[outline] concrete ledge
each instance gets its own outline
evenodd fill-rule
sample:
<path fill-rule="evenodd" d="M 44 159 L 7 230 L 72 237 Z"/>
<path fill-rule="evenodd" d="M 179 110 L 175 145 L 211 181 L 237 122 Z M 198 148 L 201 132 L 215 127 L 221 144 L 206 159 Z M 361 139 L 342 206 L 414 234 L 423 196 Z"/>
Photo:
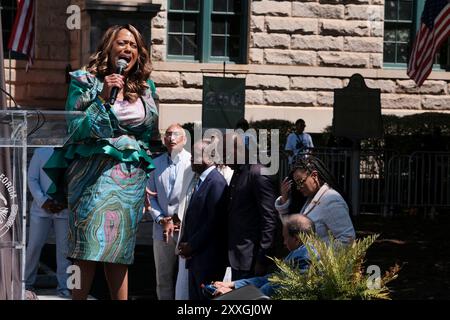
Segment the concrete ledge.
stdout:
<path fill-rule="evenodd" d="M 409 79 L 406 73 L 406 69 L 379 69 L 357 68 L 320 67 L 299 66 L 285 65 L 271 65 L 249 64 L 227 64 L 226 69 L 227 73 L 273 74 L 274 75 L 298 75 L 313 76 L 317 77 L 321 76 L 330 77 L 347 78 L 356 73 L 360 73 L 364 78 L 381 79 Z M 205 70 L 215 70 L 219 73 L 223 72 L 223 64 L 200 63 L 172 62 L 169 61 L 165 62 L 153 62 L 154 71 L 171 71 L 176 70 L 180 72 L 201 72 Z M 428 80 L 450 80 L 450 72 L 442 71 L 433 71 L 428 78 Z"/>
<path fill-rule="evenodd" d="M 299 118 L 303 118 L 307 125 L 306 131 L 312 133 L 321 133 L 328 126 L 332 124 L 333 112 L 333 107 L 304 107 L 282 106 L 252 105 L 246 105 L 245 114 L 245 118 L 249 121 L 254 121 L 268 119 L 280 119 L 294 122 Z M 170 124 L 179 122 L 183 123 L 201 121 L 201 104 L 160 104 L 160 111 L 159 125 L 160 131 L 164 131 Z M 419 113 L 430 112 L 430 110 L 413 110 L 391 109 L 382 109 L 382 114 L 402 116 L 410 115 Z M 443 110 L 438 112 L 450 114 L 450 110 Z M 185 119 L 182 121 L 179 119 Z"/>
<path fill-rule="evenodd" d="M 53 60 L 35 60 L 29 71 L 30 73 L 34 70 L 44 69 L 49 70 L 61 70 L 65 71 L 66 66 L 70 62 L 67 60 L 59 60 L 61 61 Z M 11 68 L 16 69 L 25 69 L 27 64 L 27 60 L 4 59 L 4 68 L 7 69 Z"/>

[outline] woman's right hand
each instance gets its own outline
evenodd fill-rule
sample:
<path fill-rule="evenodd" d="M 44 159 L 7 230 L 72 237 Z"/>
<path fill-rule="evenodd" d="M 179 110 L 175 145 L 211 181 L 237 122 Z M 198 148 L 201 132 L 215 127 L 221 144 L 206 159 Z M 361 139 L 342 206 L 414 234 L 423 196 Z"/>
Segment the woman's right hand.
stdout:
<path fill-rule="evenodd" d="M 289 194 L 291 190 L 292 182 L 287 176 L 281 183 L 280 189 L 281 199 L 281 204 L 282 204 L 286 203 L 289 198 Z"/>
<path fill-rule="evenodd" d="M 124 86 L 124 80 L 125 80 L 123 75 L 115 74 L 110 74 L 112 75 L 105 76 L 103 86 L 103 88 L 100 94 L 100 95 L 104 100 L 108 101 L 110 97 L 112 88 L 117 87 L 118 87 L 121 91 Z"/>

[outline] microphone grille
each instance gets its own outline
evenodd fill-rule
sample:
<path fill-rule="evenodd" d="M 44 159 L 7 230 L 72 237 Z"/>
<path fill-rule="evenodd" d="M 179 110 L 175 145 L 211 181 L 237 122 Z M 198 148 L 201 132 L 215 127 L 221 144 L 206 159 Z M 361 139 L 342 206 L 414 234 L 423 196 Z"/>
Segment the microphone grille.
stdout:
<path fill-rule="evenodd" d="M 128 63 L 125 59 L 119 59 L 117 62 L 117 66 L 115 67 L 120 68 L 126 69 L 125 68 L 127 67 Z"/>

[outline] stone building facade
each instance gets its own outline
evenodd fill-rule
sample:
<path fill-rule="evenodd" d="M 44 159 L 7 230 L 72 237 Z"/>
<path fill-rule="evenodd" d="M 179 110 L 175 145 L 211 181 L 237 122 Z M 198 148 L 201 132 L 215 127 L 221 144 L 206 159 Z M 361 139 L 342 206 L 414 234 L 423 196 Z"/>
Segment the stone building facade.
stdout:
<path fill-rule="evenodd" d="M 429 111 L 450 112 L 450 73 L 443 70 L 433 71 L 422 87 L 418 88 L 407 76 L 405 66 L 387 67 L 383 52 L 386 41 L 385 27 L 386 5 L 396 2 L 392 0 L 298 0 L 286 1 L 255 0 L 251 1 L 234 1 L 235 6 L 248 3 L 241 37 L 245 37 L 246 48 L 239 48 L 244 54 L 244 59 L 235 63 L 226 63 L 227 76 L 246 77 L 246 119 L 253 120 L 276 118 L 294 121 L 298 118 L 305 118 L 310 132 L 319 132 L 332 121 L 333 89 L 345 87 L 351 74 L 358 73 L 364 76 L 369 87 L 380 88 L 383 113 L 403 115 Z M 98 23 L 93 17 L 98 10 L 115 10 L 130 17 L 139 12 L 148 12 L 151 40 L 151 51 L 154 69 L 152 77 L 157 86 L 160 99 L 160 130 L 175 122 L 185 123 L 201 120 L 202 75 L 221 74 L 224 64 L 217 60 L 206 62 L 201 59 L 179 59 L 171 54 L 170 43 L 171 14 L 186 18 L 179 12 L 171 13 L 171 7 L 182 2 L 185 6 L 196 1 L 146 0 L 137 1 L 51 0 L 37 0 L 36 37 L 36 62 L 28 73 L 24 72 L 25 61 L 5 61 L 7 82 L 20 104 L 45 108 L 63 108 L 66 91 L 66 68 L 69 64 L 74 70 L 86 62 L 92 45 L 92 33 Z M 72 4 L 78 5 L 81 10 L 81 30 L 68 30 L 66 8 Z M 183 36 L 172 36 L 176 40 Z"/>

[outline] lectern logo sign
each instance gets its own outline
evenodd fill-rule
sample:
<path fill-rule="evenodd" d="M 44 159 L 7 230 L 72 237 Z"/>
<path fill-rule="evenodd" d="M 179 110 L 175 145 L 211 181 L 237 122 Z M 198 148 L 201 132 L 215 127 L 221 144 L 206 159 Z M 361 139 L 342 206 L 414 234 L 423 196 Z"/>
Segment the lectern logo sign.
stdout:
<path fill-rule="evenodd" d="M 14 223 L 18 210 L 18 206 L 16 202 L 17 198 L 17 195 L 14 189 L 14 186 L 10 180 L 3 172 L 0 176 L 0 183 L 4 186 L 4 190 L 8 193 L 6 194 L 0 191 L 0 238 L 4 236 L 8 231 Z"/>

